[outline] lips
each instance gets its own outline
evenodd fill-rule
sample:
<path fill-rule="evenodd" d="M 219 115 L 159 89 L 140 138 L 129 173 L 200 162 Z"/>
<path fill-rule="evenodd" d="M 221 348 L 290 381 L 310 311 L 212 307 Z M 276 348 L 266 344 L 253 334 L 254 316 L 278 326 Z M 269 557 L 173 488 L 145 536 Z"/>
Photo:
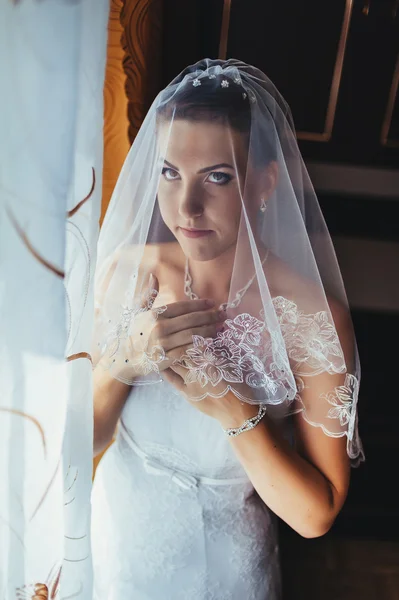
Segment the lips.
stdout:
<path fill-rule="evenodd" d="M 180 229 L 182 233 L 185 237 L 191 238 L 195 238 L 204 237 L 211 234 L 213 230 L 205 230 L 190 228 L 188 229 L 180 227 Z"/>

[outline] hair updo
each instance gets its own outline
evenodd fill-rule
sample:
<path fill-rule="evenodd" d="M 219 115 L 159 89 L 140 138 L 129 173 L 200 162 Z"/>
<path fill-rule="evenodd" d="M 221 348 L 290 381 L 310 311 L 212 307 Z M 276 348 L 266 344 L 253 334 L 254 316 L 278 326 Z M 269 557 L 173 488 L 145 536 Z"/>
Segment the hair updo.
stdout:
<path fill-rule="evenodd" d="M 251 98 L 255 97 L 254 92 L 248 91 L 242 81 L 237 69 L 231 69 L 228 73 L 220 67 L 227 63 L 223 61 L 211 61 L 213 69 L 209 70 L 207 61 L 203 60 L 196 64 L 188 67 L 162 92 L 157 114 L 159 120 L 171 120 L 177 119 L 195 122 L 208 122 L 227 126 L 243 135 L 248 149 L 250 145 L 250 138 L 253 115 Z M 275 146 L 272 142 L 274 135 L 262 136 L 262 147 L 254 151 L 252 158 L 256 166 L 264 166 L 276 158 Z M 271 115 L 267 113 L 270 120 Z"/>

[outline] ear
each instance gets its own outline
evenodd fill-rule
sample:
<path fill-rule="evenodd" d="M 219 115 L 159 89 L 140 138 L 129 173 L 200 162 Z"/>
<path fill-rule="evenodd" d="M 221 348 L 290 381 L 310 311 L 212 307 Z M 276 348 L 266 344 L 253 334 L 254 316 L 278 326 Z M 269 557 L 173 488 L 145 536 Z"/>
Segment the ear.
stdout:
<path fill-rule="evenodd" d="M 259 202 L 259 207 L 267 202 L 277 187 L 279 175 L 278 163 L 276 161 L 272 161 L 266 166 L 262 175 L 262 179 L 260 195 Z"/>

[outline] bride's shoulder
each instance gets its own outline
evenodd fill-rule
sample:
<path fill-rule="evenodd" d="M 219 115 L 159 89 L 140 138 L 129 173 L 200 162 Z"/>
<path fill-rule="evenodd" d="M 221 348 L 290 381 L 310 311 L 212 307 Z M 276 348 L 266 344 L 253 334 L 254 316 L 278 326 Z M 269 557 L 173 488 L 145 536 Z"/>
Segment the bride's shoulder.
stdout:
<path fill-rule="evenodd" d="M 180 245 L 176 242 L 166 242 L 158 244 L 150 244 L 146 245 L 143 253 L 142 262 L 143 266 L 150 267 L 156 271 L 165 270 L 169 271 L 171 269 L 175 270 L 176 268 L 181 269 L 184 264 L 184 257 Z"/>
<path fill-rule="evenodd" d="M 159 261 L 171 263 L 181 262 L 181 258 L 182 252 L 180 246 L 177 242 L 166 242 L 163 243 L 139 245 L 135 244 L 127 244 L 115 251 L 114 258 L 130 261 L 135 261 L 139 260 L 141 264 Z"/>
<path fill-rule="evenodd" d="M 342 322 L 347 320 L 348 310 L 344 304 L 326 291 L 321 280 L 316 281 L 296 271 L 286 262 L 275 255 L 270 254 L 267 264 L 264 265 L 264 270 L 270 293 L 275 305 L 281 304 L 284 300 L 290 302 L 293 308 L 305 314 L 314 314 L 324 310 L 329 309 L 333 317 L 334 321 Z"/>
<path fill-rule="evenodd" d="M 147 271 L 151 271 L 154 275 L 159 276 L 163 272 L 176 269 L 180 269 L 184 267 L 184 257 L 178 242 L 166 242 L 157 244 L 147 244 L 144 246 L 132 245 L 128 245 L 119 251 L 118 259 L 125 262 L 138 264 L 140 270 Z"/>
<path fill-rule="evenodd" d="M 296 298 L 304 296 L 308 294 L 310 290 L 310 286 L 311 282 L 299 274 L 286 262 L 271 252 L 264 266 L 264 272 L 272 298 L 282 297 L 291 301 Z"/>

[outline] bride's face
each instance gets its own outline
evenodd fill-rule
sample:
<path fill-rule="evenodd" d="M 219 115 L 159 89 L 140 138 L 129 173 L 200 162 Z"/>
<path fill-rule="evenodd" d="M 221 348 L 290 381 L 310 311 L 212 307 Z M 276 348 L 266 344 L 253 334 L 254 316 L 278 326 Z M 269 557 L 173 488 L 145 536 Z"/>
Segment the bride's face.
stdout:
<path fill-rule="evenodd" d="M 161 123 L 159 132 L 161 152 L 164 160 L 162 175 L 158 191 L 158 201 L 163 220 L 175 236 L 187 256 L 195 260 L 205 261 L 213 259 L 235 246 L 242 212 L 241 190 L 243 189 L 247 150 L 244 136 L 220 124 L 182 120 L 174 120 L 171 132 L 169 123 Z"/>

